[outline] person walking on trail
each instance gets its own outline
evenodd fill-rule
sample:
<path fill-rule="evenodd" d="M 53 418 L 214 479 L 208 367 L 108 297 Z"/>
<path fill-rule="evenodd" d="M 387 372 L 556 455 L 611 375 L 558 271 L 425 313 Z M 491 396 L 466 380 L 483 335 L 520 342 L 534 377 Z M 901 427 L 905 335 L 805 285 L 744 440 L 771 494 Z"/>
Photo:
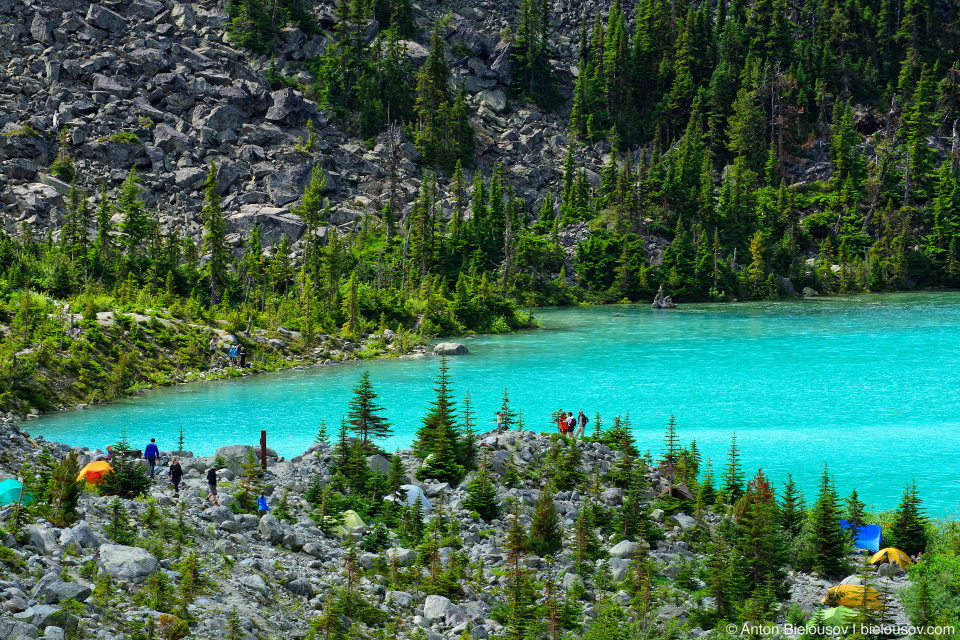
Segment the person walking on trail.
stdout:
<path fill-rule="evenodd" d="M 174 457 L 169 469 L 169 479 L 175 490 L 175 497 L 179 498 L 179 486 L 183 476 L 183 471 L 178 458 Z"/>
<path fill-rule="evenodd" d="M 149 471 L 148 475 L 152 480 L 154 478 L 156 465 L 159 459 L 159 450 L 156 444 L 156 439 L 152 437 L 150 442 L 146 447 L 144 453 L 144 458 L 147 462 L 149 466 Z"/>
<path fill-rule="evenodd" d="M 568 412 L 566 420 L 566 427 L 565 431 L 567 436 L 572 436 L 574 432 L 576 425 L 577 420 L 574 416 L 572 412 Z"/>
<path fill-rule="evenodd" d="M 217 337 L 215 334 L 210 340 L 209 344 L 210 360 L 212 366 L 215 361 L 217 345 Z"/>
<path fill-rule="evenodd" d="M 583 437 L 586 425 L 589 421 L 588 417 L 584 413 L 581 408 L 577 417 L 577 429 L 574 435 L 574 439 L 578 438 Z"/>
<path fill-rule="evenodd" d="M 215 506 L 219 506 L 217 490 L 217 474 L 218 466 L 214 465 L 207 471 L 207 479 L 209 492 L 205 500 L 212 500 Z"/>
<path fill-rule="evenodd" d="M 259 496 L 257 501 L 258 515 L 262 517 L 264 515 L 271 510 L 267 503 L 266 497 L 262 491 Z"/>

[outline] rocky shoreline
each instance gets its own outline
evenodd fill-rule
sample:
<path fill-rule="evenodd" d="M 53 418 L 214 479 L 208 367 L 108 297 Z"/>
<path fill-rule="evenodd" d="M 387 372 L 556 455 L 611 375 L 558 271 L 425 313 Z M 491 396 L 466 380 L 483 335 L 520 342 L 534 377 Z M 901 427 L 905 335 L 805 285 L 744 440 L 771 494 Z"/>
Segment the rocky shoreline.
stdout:
<path fill-rule="evenodd" d="M 314 481 L 332 482 L 334 457 L 330 447 L 320 443 L 288 461 L 269 450 L 261 486 L 274 510 L 284 496 L 292 521 L 282 522 L 273 515 L 237 514 L 204 502 L 205 471 L 219 456 L 221 498 L 237 491 L 249 445 L 221 446 L 216 456 L 198 457 L 182 452 L 185 486 L 176 500 L 166 484 L 164 471 L 145 499 L 122 500 L 137 540 L 134 546 L 115 544 L 108 535 L 113 499 L 86 493 L 79 499 L 79 523 L 62 529 L 42 520 L 29 524 L 23 546 L 7 533 L 3 544 L 12 550 L 18 567 L 0 566 L 0 639 L 76 637 L 78 627 L 86 636 L 109 640 L 132 637 L 130 621 L 164 621 L 164 615 L 136 595 L 154 575 L 161 572 L 172 586 L 185 579 L 179 563 L 187 549 L 197 551 L 212 584 L 187 605 L 190 638 L 235 638 L 254 638 L 308 638 L 310 623 L 325 612 L 333 590 L 349 584 L 394 624 L 393 635 L 399 639 L 500 638 L 504 632 L 504 621 L 498 614 L 508 582 L 507 538 L 512 516 L 485 522 L 465 508 L 465 490 L 475 471 L 457 486 L 414 478 L 422 463 L 409 448 L 400 452 L 406 481 L 421 488 L 433 507 L 426 520 L 442 515 L 454 521 L 460 546 L 437 550 L 441 567 L 458 561 L 462 552 L 475 577 L 463 583 L 456 598 L 425 593 L 412 578 L 408 588 L 396 588 L 392 574 L 427 576 L 431 569 L 416 549 L 402 548 L 391 531 L 386 550 L 358 553 L 350 542 L 370 533 L 361 527 L 349 528 L 344 539 L 322 533 L 305 495 Z M 590 496 L 577 490 L 556 492 L 553 498 L 564 540 L 564 550 L 549 559 L 526 553 L 522 563 L 539 581 L 551 579 L 578 603 L 577 628 L 586 629 L 602 620 L 609 603 L 634 612 L 636 603 L 629 591 L 637 555 L 651 560 L 661 582 L 650 624 L 682 630 L 686 638 L 714 636 L 693 623 L 698 613 L 713 606 L 696 568 L 709 562 L 705 543 L 727 515 L 664 512 L 655 497 L 670 485 L 658 469 L 650 467 L 642 500 L 655 542 L 600 539 L 604 551 L 587 572 L 576 568 L 573 531 L 579 514 L 592 499 L 614 512 L 625 504 L 622 488 L 597 486 Z M 477 435 L 476 443 L 487 458 L 499 501 L 517 503 L 521 524 L 530 526 L 529 512 L 542 490 L 535 473 L 556 439 L 524 430 Z M 58 459 L 75 450 L 83 463 L 102 453 L 31 438 L 9 419 L 0 428 L 0 478 L 14 476 L 43 453 Z M 790 600 L 779 607 L 781 622 L 793 604 L 809 617 L 830 583 L 789 569 Z M 623 454 L 598 442 L 576 442 L 583 455 L 582 470 L 587 477 L 614 469 Z M 190 532 L 190 543 L 180 547 L 162 542 L 157 533 L 176 520 Z M 881 571 L 874 585 L 893 594 L 909 582 L 902 572 Z M 340 620 L 355 638 L 378 637 L 373 627 L 360 620 Z M 371 469 L 382 469 L 390 462 L 377 454 L 367 459 Z M 114 587 L 108 595 L 97 591 L 104 575 L 110 575 Z M 523 478 L 510 489 L 502 481 L 519 469 Z M 901 604 L 897 602 L 896 623 L 907 623 Z M 0 508 L 0 516 L 7 519 L 12 507 Z M 163 452 L 163 467 L 173 454 Z"/>

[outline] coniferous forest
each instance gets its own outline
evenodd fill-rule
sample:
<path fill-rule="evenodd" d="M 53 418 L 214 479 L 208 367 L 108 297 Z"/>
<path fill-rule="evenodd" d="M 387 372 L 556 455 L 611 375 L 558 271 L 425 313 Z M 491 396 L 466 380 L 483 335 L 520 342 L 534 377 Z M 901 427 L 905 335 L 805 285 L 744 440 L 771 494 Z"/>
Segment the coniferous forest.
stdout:
<path fill-rule="evenodd" d="M 960 148 L 955 127 L 959 98 L 957 5 L 930 1 L 822 2 L 616 3 L 573 16 L 565 4 L 528 0 L 502 13 L 508 28 L 483 36 L 492 47 L 466 45 L 458 15 L 441 7 L 416 8 L 406 1 L 343 0 L 334 6 L 233 0 L 205 42 L 224 41 L 258 65 L 276 108 L 290 91 L 315 103 L 281 120 L 297 137 L 277 158 L 311 167 L 293 201 L 280 210 L 305 231 L 265 241 L 258 223 L 238 232 L 231 224 L 239 203 L 268 201 L 273 191 L 245 193 L 230 176 L 235 158 L 260 158 L 246 139 L 201 125 L 196 150 L 160 139 L 181 116 L 143 108 L 109 136 L 85 140 L 81 120 L 64 117 L 53 132 L 40 116 L 4 128 L 6 156 L 47 149 L 15 175 L 47 172 L 62 191 L 62 219 L 41 225 L 23 213 L 0 238 L 0 267 L 7 333 L 2 341 L 5 407 L 25 410 L 112 396 L 140 386 L 168 382 L 207 361 L 205 326 L 242 332 L 296 331 L 293 350 L 322 348 L 328 335 L 348 339 L 387 331 L 412 336 L 395 354 L 426 336 L 509 330 L 534 325 L 528 307 L 648 300 L 660 289 L 681 303 L 956 286 L 960 283 Z M 123 363 L 118 350 L 92 326 L 109 312 L 164 315 L 165 329 L 150 328 L 137 350 L 148 360 L 165 348 L 169 357 L 147 375 Z M 375 199 L 330 169 L 331 155 L 374 158 Z M 104 176 L 97 145 L 144 148 L 155 155 Z M 42 369 L 84 382 L 75 394 L 43 384 Z M 521 130 L 491 139 L 491 126 L 507 124 L 510 110 L 528 114 Z M 262 367 L 277 367 L 290 353 L 276 350 L 255 358 Z M 149 99 L 187 115 L 159 86 Z M 165 213 L 172 207 L 203 227 L 194 232 Z M 270 169 L 252 169 L 251 185 Z M 86 353 L 104 356 L 93 368 Z"/>

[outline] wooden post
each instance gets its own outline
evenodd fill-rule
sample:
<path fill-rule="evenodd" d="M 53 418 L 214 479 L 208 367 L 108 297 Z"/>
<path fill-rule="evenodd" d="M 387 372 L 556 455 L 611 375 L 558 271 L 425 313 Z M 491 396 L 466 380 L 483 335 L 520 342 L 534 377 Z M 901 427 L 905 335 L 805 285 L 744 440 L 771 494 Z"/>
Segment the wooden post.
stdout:
<path fill-rule="evenodd" d="M 264 471 L 267 469 L 267 458 L 266 435 L 266 430 L 261 430 L 260 444 L 261 452 L 261 464 Z"/>

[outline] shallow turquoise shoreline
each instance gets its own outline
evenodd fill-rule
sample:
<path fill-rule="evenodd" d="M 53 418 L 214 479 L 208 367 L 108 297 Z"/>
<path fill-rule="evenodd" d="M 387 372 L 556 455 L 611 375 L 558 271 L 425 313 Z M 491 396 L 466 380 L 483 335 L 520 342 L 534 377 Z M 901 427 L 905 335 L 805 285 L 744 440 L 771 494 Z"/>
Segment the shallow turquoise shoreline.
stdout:
<path fill-rule="evenodd" d="M 960 373 L 954 365 L 960 341 L 960 292 L 850 296 L 788 301 L 682 305 L 676 312 L 651 311 L 646 305 L 535 310 L 543 329 L 465 340 L 472 354 L 449 361 L 458 400 L 470 390 L 479 431 L 490 428 L 505 386 L 516 409 L 523 411 L 527 429 L 548 430 L 550 414 L 559 409 L 600 413 L 605 423 L 628 411 L 640 448 L 658 453 L 666 419 L 674 413 L 682 440 L 694 439 L 720 472 L 732 432 L 737 432 L 746 468 L 752 473 L 760 466 L 779 483 L 791 472 L 808 495 L 814 491 L 825 460 L 829 465 L 842 495 L 855 486 L 863 498 L 879 508 L 895 507 L 905 483 L 914 478 L 933 514 L 955 509 L 960 472 L 941 462 L 957 454 L 960 422 Z M 268 444 L 286 456 L 299 454 L 311 444 L 321 417 L 334 434 L 360 372 L 368 368 L 396 433 L 387 448 L 408 447 L 431 396 L 438 359 L 430 358 L 365 361 L 160 389 L 100 407 L 51 415 L 25 424 L 27 430 L 54 440 L 100 447 L 115 440 L 122 424 L 127 426 L 134 444 L 156 436 L 162 447 L 173 448 L 180 425 L 184 427 L 188 448 L 202 454 L 224 444 L 258 441 L 261 427 L 268 430 Z"/>

